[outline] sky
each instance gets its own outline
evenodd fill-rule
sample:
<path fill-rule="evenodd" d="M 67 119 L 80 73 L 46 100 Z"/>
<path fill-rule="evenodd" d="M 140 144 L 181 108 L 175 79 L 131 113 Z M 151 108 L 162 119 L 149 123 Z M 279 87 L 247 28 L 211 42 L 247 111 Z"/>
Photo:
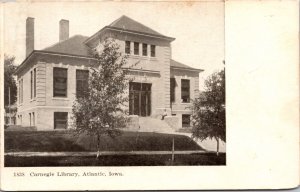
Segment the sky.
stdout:
<path fill-rule="evenodd" d="M 21 3 L 6 3 L 4 10 L 4 50 L 5 54 L 16 56 L 16 64 L 20 64 L 25 58 L 25 22 L 27 17 L 31 17 L 35 18 L 35 49 L 40 50 L 58 42 L 59 34 L 59 21 L 66 18 L 70 23 L 70 37 L 77 34 L 88 36 L 92 35 L 105 26 L 108 25 L 123 15 L 125 15 L 143 24 L 164 35 L 176 38 L 172 43 L 172 58 L 187 65 L 204 70 L 200 75 L 200 90 L 203 90 L 204 81 L 210 74 L 223 68 L 224 52 L 224 3 L 220 1 L 182 2 L 110 2 L 106 1 L 100 2 L 43 2 L 34 2 L 29 3 L 25 2 Z"/>

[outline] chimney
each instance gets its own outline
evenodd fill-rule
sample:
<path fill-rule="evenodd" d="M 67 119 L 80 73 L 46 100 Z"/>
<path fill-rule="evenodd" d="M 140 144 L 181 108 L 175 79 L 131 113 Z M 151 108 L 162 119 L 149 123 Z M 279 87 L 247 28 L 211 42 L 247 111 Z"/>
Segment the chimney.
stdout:
<path fill-rule="evenodd" d="M 34 18 L 28 17 L 26 20 L 26 58 L 34 49 Z"/>
<path fill-rule="evenodd" d="M 69 21 L 67 20 L 61 19 L 59 23 L 59 41 L 63 41 L 69 38 Z"/>

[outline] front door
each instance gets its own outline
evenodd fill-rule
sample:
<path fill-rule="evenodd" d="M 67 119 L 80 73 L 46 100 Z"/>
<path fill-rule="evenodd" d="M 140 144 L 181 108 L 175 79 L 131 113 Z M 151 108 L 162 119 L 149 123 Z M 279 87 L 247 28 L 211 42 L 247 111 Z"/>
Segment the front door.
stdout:
<path fill-rule="evenodd" d="M 147 83 L 141 83 L 131 82 L 129 85 L 129 114 L 132 115 L 146 116 L 150 116 L 151 112 L 151 84 Z"/>

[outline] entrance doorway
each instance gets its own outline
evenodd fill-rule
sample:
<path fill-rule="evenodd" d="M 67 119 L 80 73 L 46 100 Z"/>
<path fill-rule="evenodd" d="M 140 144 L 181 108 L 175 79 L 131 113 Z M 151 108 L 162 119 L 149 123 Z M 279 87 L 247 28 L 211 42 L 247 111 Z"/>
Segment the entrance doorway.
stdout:
<path fill-rule="evenodd" d="M 141 83 L 131 82 L 129 85 L 129 114 L 132 115 L 146 116 L 150 116 L 151 112 L 151 84 L 149 83 Z"/>

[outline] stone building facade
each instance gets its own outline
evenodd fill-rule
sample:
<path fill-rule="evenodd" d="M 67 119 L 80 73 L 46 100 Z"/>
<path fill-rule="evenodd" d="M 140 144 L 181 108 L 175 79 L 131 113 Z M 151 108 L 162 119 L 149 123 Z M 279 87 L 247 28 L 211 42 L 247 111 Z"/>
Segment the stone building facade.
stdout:
<path fill-rule="evenodd" d="M 134 80 L 129 86 L 128 90 L 129 100 L 129 109 L 130 115 L 143 116 L 149 116 L 149 118 L 160 118 L 161 114 L 166 110 L 168 116 L 176 120 L 175 127 L 189 126 L 189 121 L 191 112 L 188 108 L 192 99 L 198 96 L 199 92 L 199 74 L 202 70 L 193 68 L 179 62 L 172 60 L 171 42 L 175 40 L 175 38 L 165 36 L 126 16 L 122 16 L 111 24 L 106 26 L 90 37 L 78 35 L 69 38 L 69 23 L 66 19 L 59 22 L 60 28 L 60 42 L 42 50 L 34 50 L 34 18 L 28 18 L 26 22 L 26 48 L 27 57 L 17 69 L 16 73 L 18 85 L 18 101 L 17 124 L 23 126 L 34 126 L 39 130 L 43 130 L 66 129 L 71 120 L 72 105 L 79 90 L 85 73 L 88 69 L 95 61 L 91 54 L 91 50 L 97 49 L 102 41 L 106 38 L 113 38 L 120 45 L 120 49 L 124 54 L 128 54 L 128 66 L 126 66 Z"/>

